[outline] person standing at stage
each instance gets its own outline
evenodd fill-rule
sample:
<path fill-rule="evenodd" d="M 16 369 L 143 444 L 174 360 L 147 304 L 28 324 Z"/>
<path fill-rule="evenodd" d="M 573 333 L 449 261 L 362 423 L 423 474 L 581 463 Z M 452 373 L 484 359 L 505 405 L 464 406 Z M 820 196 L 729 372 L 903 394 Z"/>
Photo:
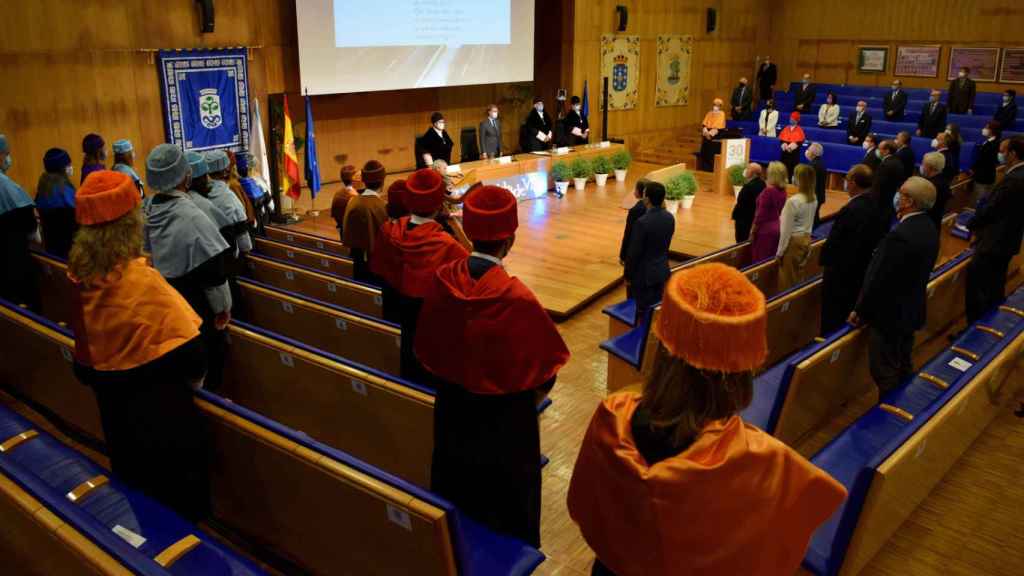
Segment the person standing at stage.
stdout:
<path fill-rule="evenodd" d="M 421 149 L 417 156 L 417 168 L 430 167 L 436 160 L 442 160 L 447 163 L 451 164 L 451 152 L 454 144 L 446 129 L 446 119 L 442 113 L 436 111 L 431 114 L 431 127 L 427 129 L 420 140 Z"/>
<path fill-rule="evenodd" d="M 552 146 L 553 138 L 553 124 L 549 115 L 545 112 L 543 100 L 539 96 L 535 96 L 533 100 L 533 109 L 527 117 L 524 124 L 522 149 L 529 152 L 546 150 Z"/>
<path fill-rule="evenodd" d="M 70 180 L 73 170 L 69 153 L 63 149 L 50 148 L 43 157 L 44 171 L 37 184 L 35 203 L 39 216 L 43 234 L 43 244 L 47 252 L 64 259 L 68 257 L 77 225 L 75 219 L 75 188 Z"/>
<path fill-rule="evenodd" d="M 780 233 L 780 216 L 787 199 L 786 187 L 788 178 L 786 167 L 780 162 L 773 162 L 768 165 L 767 178 L 767 187 L 758 195 L 752 228 L 750 233 L 752 262 L 756 263 L 774 257 L 777 251 Z"/>
<path fill-rule="evenodd" d="M 359 194 L 353 186 L 353 182 L 356 171 L 355 167 L 351 165 L 344 165 L 340 172 L 340 180 L 342 184 L 342 188 L 334 193 L 331 206 L 330 213 L 336 224 L 339 234 L 339 238 L 343 238 L 343 227 L 345 212 L 348 204 L 351 199 Z"/>
<path fill-rule="evenodd" d="M 645 178 L 641 178 L 636 182 L 634 190 L 634 196 L 637 201 L 628 211 L 622 239 L 620 246 L 619 259 L 620 264 L 624 266 L 627 258 L 631 234 L 637 220 L 647 213 L 647 205 L 644 199 L 644 188 L 651 182 Z M 627 293 L 627 298 L 634 298 L 632 288 L 629 282 L 626 283 Z"/>
<path fill-rule="evenodd" d="M 82 150 L 84 155 L 83 164 L 80 173 L 80 185 L 84 180 L 92 172 L 106 169 L 105 163 L 107 156 L 105 149 L 105 140 L 99 135 L 94 133 L 90 133 L 83 138 L 82 145 Z"/>
<path fill-rule="evenodd" d="M 734 221 L 736 243 L 746 242 L 749 238 L 757 206 L 757 199 L 766 186 L 761 167 L 758 163 L 749 163 L 744 172 L 745 183 L 738 194 L 731 216 Z"/>
<path fill-rule="evenodd" d="M 502 261 L 514 244 L 518 222 L 516 198 L 506 189 L 485 185 L 468 193 L 463 208 L 465 231 L 474 244 L 471 255 L 439 267 L 428 285 L 419 319 L 415 353 L 437 388 L 434 407 L 434 447 L 431 470 L 431 490 L 449 501 L 473 519 L 502 534 L 515 537 L 535 547 L 540 547 L 541 479 L 539 429 L 537 407 L 555 383 L 559 369 L 569 360 L 569 352 L 552 320 L 524 283 L 506 273 Z"/>
<path fill-rule="evenodd" d="M 130 140 L 124 139 L 113 142 L 112 148 L 114 155 L 114 163 L 110 170 L 124 173 L 130 176 L 138 189 L 140 198 L 145 198 L 144 185 L 134 168 L 135 155 L 133 146 Z"/>
<path fill-rule="evenodd" d="M 379 161 L 370 160 L 364 166 L 360 174 L 365 187 L 359 195 L 350 199 L 346 207 L 343 223 L 342 236 L 343 243 L 350 248 L 350 254 L 353 260 L 353 278 L 357 281 L 379 285 L 380 280 L 370 271 L 368 263 L 374 250 L 377 237 L 382 224 L 388 220 L 386 204 L 379 194 L 386 176 L 386 169 Z"/>
<path fill-rule="evenodd" d="M 204 517 L 209 503 L 205 469 L 206 451 L 201 437 L 202 423 L 193 399 L 193 388 L 201 387 L 206 369 L 206 357 L 200 333 L 201 320 L 186 301 L 143 257 L 143 222 L 137 185 L 129 175 L 112 171 L 94 171 L 76 193 L 76 216 L 80 228 L 68 262 L 72 304 L 71 323 L 75 336 L 74 369 L 77 378 L 94 391 L 113 473 L 121 480 L 177 511 L 192 522 Z M 179 174 L 187 172 L 185 163 L 179 164 Z"/>
<path fill-rule="evenodd" d="M 21 186 L 12 180 L 7 174 L 13 162 L 9 141 L 4 134 L 0 133 L 0 243 L 0 296 L 16 304 L 32 304 L 37 302 L 37 296 L 33 280 L 34 276 L 33 262 L 29 252 L 30 241 L 39 239 L 39 233 L 34 211 L 34 203 Z"/>
<path fill-rule="evenodd" d="M 443 204 L 445 195 L 444 182 L 435 170 L 427 168 L 417 171 L 405 181 L 404 203 L 411 215 L 383 223 L 370 262 L 371 271 L 382 280 L 383 307 L 391 316 L 396 309 L 401 330 L 401 376 L 407 380 L 423 383 L 425 379 L 413 349 L 417 327 L 417 322 L 425 293 L 436 270 L 444 264 L 467 257 L 468 253 L 435 219 Z"/>
<path fill-rule="evenodd" d="M 741 272 L 722 263 L 710 263 L 677 272 L 668 283 L 655 331 L 658 341 L 653 370 L 641 390 L 615 393 L 602 401 L 591 419 L 574 468 L 567 498 L 569 514 L 596 555 L 592 576 L 707 575 L 790 575 L 798 570 L 813 532 L 841 505 L 847 493 L 843 486 L 783 443 L 742 420 L 740 412 L 752 402 L 754 373 L 760 369 L 768 354 L 766 298 Z"/>
<path fill-rule="evenodd" d="M 668 254 L 670 244 L 675 231 L 675 218 L 664 208 L 665 186 L 659 182 L 650 182 L 644 186 L 643 192 L 647 209 L 646 213 L 636 221 L 630 233 L 630 238 L 625 261 L 625 277 L 636 303 L 636 317 L 640 323 L 646 321 L 650 311 L 660 300 L 664 285 L 670 274 Z"/>
<path fill-rule="evenodd" d="M 793 111 L 790 116 L 789 124 L 783 129 L 779 135 L 780 144 L 781 151 L 780 156 L 780 160 L 787 170 L 787 179 L 792 176 L 794 170 L 799 161 L 800 149 L 806 139 L 805 135 L 799 124 L 801 116 L 799 112 Z"/>
<path fill-rule="evenodd" d="M 589 125 L 587 117 L 583 115 L 581 101 L 579 97 L 575 95 L 571 97 L 571 109 L 562 120 L 564 133 L 570 146 L 579 146 L 587 143 L 589 138 Z"/>
<path fill-rule="evenodd" d="M 497 104 L 490 104 L 487 110 L 487 116 L 479 125 L 479 146 L 481 154 L 481 158 L 485 159 L 492 158 L 499 158 L 502 154 L 502 139 L 501 122 L 499 118 L 499 110 Z"/>

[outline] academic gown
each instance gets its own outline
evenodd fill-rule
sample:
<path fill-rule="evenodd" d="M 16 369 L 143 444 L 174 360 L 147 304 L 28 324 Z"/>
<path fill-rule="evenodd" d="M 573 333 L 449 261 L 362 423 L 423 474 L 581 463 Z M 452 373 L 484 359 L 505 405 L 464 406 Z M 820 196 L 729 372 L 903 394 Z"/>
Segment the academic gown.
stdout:
<path fill-rule="evenodd" d="M 429 153 L 434 161 L 441 159 L 451 165 L 451 154 L 454 143 L 446 130 L 439 135 L 434 127 L 429 127 L 420 140 L 421 149 L 417 155 L 417 168 L 421 168 L 428 167 L 421 156 L 425 153 Z"/>
<path fill-rule="evenodd" d="M 33 202 L 20 186 L 0 170 L 0 297 L 17 304 L 36 305 L 38 297 L 34 281 L 34 264 L 29 252 L 30 236 L 35 232 L 37 227 Z"/>
<path fill-rule="evenodd" d="M 805 134 L 799 125 L 787 125 L 779 134 L 779 140 L 783 143 L 794 143 L 798 144 L 797 148 L 792 151 L 782 151 L 780 148 L 780 160 L 787 168 L 790 179 L 799 161 L 802 145 L 806 139 Z"/>
<path fill-rule="evenodd" d="M 530 111 L 524 124 L 525 130 L 525 141 L 523 145 L 525 151 L 529 152 L 546 150 L 551 147 L 551 143 L 547 141 L 543 142 L 536 138 L 538 133 L 542 133 L 546 134 L 552 131 L 552 123 L 551 118 L 546 111 L 538 113 L 536 109 Z"/>
<path fill-rule="evenodd" d="M 566 116 L 562 120 L 566 142 L 571 146 L 576 146 L 586 144 L 589 140 L 588 136 L 578 136 L 573 133 L 573 129 L 579 129 L 581 134 L 586 132 L 589 128 L 589 123 L 587 118 L 574 110 L 570 110 Z"/>
<path fill-rule="evenodd" d="M 270 206 L 271 196 L 268 188 L 262 180 L 254 177 L 243 177 L 239 181 L 242 190 L 249 200 L 255 213 L 257 234 L 264 234 L 266 225 L 269 221 L 270 215 Z"/>
<path fill-rule="evenodd" d="M 140 193 L 140 198 L 145 198 L 144 185 L 141 179 L 133 167 L 126 164 L 117 163 L 112 166 L 111 170 L 129 175 L 132 179 Z"/>
<path fill-rule="evenodd" d="M 43 243 L 45 250 L 49 253 L 64 259 L 68 258 L 77 226 L 75 215 L 75 188 L 68 182 L 63 182 L 55 187 L 49 194 L 37 194 L 36 201 L 36 208 L 39 214 L 43 237 Z"/>
<path fill-rule="evenodd" d="M 99 171 L 106 170 L 106 166 L 103 164 L 96 163 L 98 164 L 83 164 L 80 173 L 80 185 L 82 184 L 88 175 L 94 172 Z"/>
<path fill-rule="evenodd" d="M 421 311 L 414 351 L 436 384 L 431 490 L 455 504 L 462 512 L 498 532 L 518 538 L 535 547 L 540 547 L 541 472 L 537 403 L 553 386 L 558 370 L 568 361 L 569 351 L 549 316 L 526 286 L 489 260 L 473 256 L 439 267 L 431 283 Z"/>
<path fill-rule="evenodd" d="M 193 401 L 193 384 L 201 380 L 206 370 L 206 357 L 199 328 L 201 320 L 182 297 L 142 257 L 122 264 L 116 274 L 85 286 L 72 277 L 72 327 L 75 334 L 74 372 L 80 381 L 94 390 L 113 473 L 122 480 L 178 512 L 193 522 L 205 517 L 209 502 L 201 419 Z"/>
<path fill-rule="evenodd" d="M 371 194 L 365 192 L 350 199 L 347 204 L 343 220 L 342 242 L 349 247 L 353 263 L 353 278 L 358 281 L 379 285 L 381 281 L 369 270 L 368 261 L 375 248 L 375 242 L 382 224 L 388 221 L 386 202 L 376 194 Z"/>

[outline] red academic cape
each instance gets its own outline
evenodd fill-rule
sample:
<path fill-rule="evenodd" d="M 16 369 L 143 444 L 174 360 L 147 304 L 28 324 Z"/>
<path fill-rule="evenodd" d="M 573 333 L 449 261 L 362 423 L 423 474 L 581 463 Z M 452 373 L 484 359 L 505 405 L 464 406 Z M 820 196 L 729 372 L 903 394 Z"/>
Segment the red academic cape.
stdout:
<path fill-rule="evenodd" d="M 793 126 L 787 126 L 779 133 L 779 140 L 786 143 L 801 143 L 805 141 L 805 133 L 799 125 Z"/>
<path fill-rule="evenodd" d="M 631 418 L 641 399 L 638 393 L 630 392 L 611 395 L 598 407 L 584 439 L 571 482 L 568 497 L 569 513 L 602 563 L 619 576 L 678 575 L 793 575 L 799 566 L 813 531 L 831 516 L 847 495 L 843 486 L 785 445 L 737 417 L 709 424 L 693 444 L 681 453 L 649 467 L 636 447 L 631 435 Z"/>
<path fill-rule="evenodd" d="M 494 266 L 478 279 L 472 279 L 468 269 L 468 259 L 464 258 L 438 269 L 420 312 L 415 347 L 416 354 L 423 366 L 439 378 L 457 385 L 474 394 L 489 395 L 516 393 L 536 388 L 551 379 L 569 359 L 569 351 L 552 321 L 530 290 L 519 279 L 509 276 L 501 266 Z"/>
<path fill-rule="evenodd" d="M 376 248 L 370 258 L 370 270 L 385 280 L 389 286 L 405 297 L 423 298 L 437 269 L 444 264 L 468 257 L 468 252 L 436 222 L 421 224 L 410 230 L 406 229 L 410 217 L 406 216 L 396 221 L 387 221 L 381 225 Z"/>

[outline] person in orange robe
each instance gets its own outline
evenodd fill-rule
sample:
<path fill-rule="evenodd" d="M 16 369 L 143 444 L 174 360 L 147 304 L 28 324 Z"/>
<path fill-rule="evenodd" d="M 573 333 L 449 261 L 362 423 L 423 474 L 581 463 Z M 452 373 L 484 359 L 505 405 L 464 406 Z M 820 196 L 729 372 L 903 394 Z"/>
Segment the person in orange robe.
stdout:
<path fill-rule="evenodd" d="M 394 221 L 386 221 L 380 226 L 379 242 L 370 259 L 370 270 L 382 280 L 383 306 L 386 318 L 397 316 L 401 329 L 401 376 L 416 383 L 424 380 L 422 369 L 413 352 L 418 317 L 424 296 L 436 269 L 447 263 L 464 258 L 469 254 L 435 219 L 444 202 L 445 190 L 443 179 L 431 168 L 416 170 L 405 182 L 404 204 L 411 214 Z"/>
<path fill-rule="evenodd" d="M 714 156 L 718 151 L 720 147 L 714 140 L 718 135 L 720 131 L 726 128 L 726 115 L 722 108 L 724 104 L 720 97 L 713 100 L 713 108 L 705 116 L 702 123 L 702 145 L 700 153 L 700 163 L 699 170 L 709 172 L 713 171 Z"/>
<path fill-rule="evenodd" d="M 335 221 L 339 233 L 339 237 L 343 238 L 343 226 L 345 213 L 349 200 L 358 195 L 357 190 L 353 187 L 353 183 L 356 172 L 355 166 L 349 165 L 344 165 L 340 172 L 340 179 L 342 184 L 342 188 L 334 193 L 330 211 L 332 217 Z"/>
<path fill-rule="evenodd" d="M 800 149 L 806 138 L 804 133 L 799 123 L 801 117 L 799 112 L 795 111 L 791 113 L 789 123 L 779 134 L 780 146 L 781 152 L 780 159 L 787 168 L 789 177 L 792 178 L 796 166 L 799 162 Z"/>
<path fill-rule="evenodd" d="M 557 372 L 569 360 L 569 351 L 549 316 L 526 285 L 505 271 L 502 261 L 513 245 L 518 224 L 516 197 L 507 189 L 485 185 L 467 193 L 463 207 L 464 230 L 474 245 L 470 256 L 440 267 L 429 284 L 420 315 L 415 352 L 436 385 L 431 490 L 452 502 L 462 513 L 502 534 L 513 536 L 535 547 L 540 547 L 541 475 L 537 406 L 555 384 Z"/>
<path fill-rule="evenodd" d="M 74 369 L 78 378 L 94 390 L 114 475 L 193 520 L 201 519 L 208 507 L 204 447 L 201 437 L 202 422 L 193 402 L 193 388 L 201 385 L 208 364 L 200 331 L 201 319 L 178 292 L 143 257 L 143 217 L 139 209 L 140 197 L 135 183 L 129 175 L 111 171 L 97 171 L 89 175 L 76 193 L 76 218 L 79 228 L 70 254 L 68 274 L 72 284 L 72 309 L 71 324 L 75 337 Z"/>
<path fill-rule="evenodd" d="M 597 557 L 592 574 L 605 576 L 732 575 L 791 576 L 799 566 L 813 531 L 830 517 L 846 496 L 844 487 L 793 450 L 740 418 L 739 412 L 751 402 L 753 375 L 767 355 L 765 298 L 738 270 L 715 262 L 675 273 L 668 283 L 654 332 L 660 341 L 653 370 L 641 392 L 629 390 L 612 395 L 600 404 L 589 425 L 575 466 L 568 494 L 568 510 Z"/>

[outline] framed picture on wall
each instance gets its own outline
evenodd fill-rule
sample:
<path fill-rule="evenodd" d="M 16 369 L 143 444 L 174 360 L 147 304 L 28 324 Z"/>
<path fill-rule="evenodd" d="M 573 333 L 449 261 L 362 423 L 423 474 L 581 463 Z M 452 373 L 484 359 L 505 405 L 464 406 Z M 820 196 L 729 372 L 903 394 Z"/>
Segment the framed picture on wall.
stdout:
<path fill-rule="evenodd" d="M 919 45 L 917 46 L 898 46 L 894 67 L 894 76 L 933 78 L 938 76 L 941 45 Z"/>
<path fill-rule="evenodd" d="M 884 73 L 887 68 L 889 46 L 858 46 L 858 71 L 863 72 L 880 73 Z"/>
<path fill-rule="evenodd" d="M 997 74 L 1000 48 L 951 47 L 947 80 L 956 79 L 959 69 L 966 67 L 970 69 L 969 77 L 976 81 L 985 82 L 995 82 Z"/>
<path fill-rule="evenodd" d="M 1024 83 L 1024 48 L 1005 48 L 1003 51 L 1000 70 L 1000 82 L 1007 83 Z"/>

